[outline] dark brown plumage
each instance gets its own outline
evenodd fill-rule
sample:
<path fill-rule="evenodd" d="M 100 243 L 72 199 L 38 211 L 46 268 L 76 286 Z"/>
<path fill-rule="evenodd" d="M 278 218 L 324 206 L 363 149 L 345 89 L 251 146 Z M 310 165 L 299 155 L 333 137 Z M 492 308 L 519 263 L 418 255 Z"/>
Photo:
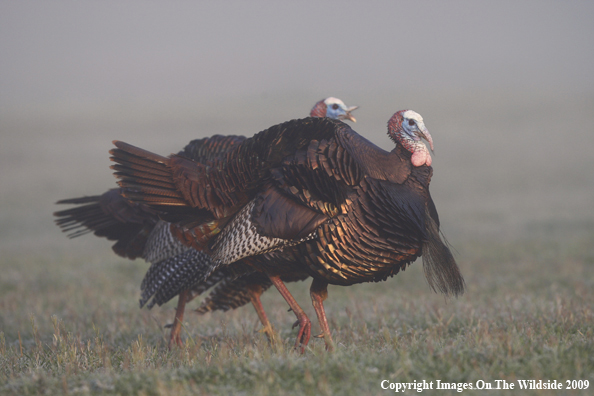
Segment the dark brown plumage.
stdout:
<path fill-rule="evenodd" d="M 131 259 L 142 257 L 146 239 L 154 227 L 158 220 L 156 212 L 145 205 L 133 203 L 122 197 L 120 189 L 112 189 L 101 195 L 61 200 L 56 204 L 69 204 L 82 205 L 73 208 L 55 212 L 54 215 L 58 218 L 55 223 L 72 238 L 93 232 L 96 236 L 103 237 L 116 242 L 112 248 L 116 254 Z"/>
<path fill-rule="evenodd" d="M 214 310 L 225 310 L 238 307 L 251 300 L 268 334 L 272 331 L 259 300 L 261 293 L 270 287 L 271 283 L 267 277 L 260 274 L 248 274 L 239 277 L 224 269 L 218 271 L 206 281 L 191 282 L 186 270 L 205 259 L 202 254 L 187 247 L 181 242 L 190 240 L 194 247 L 203 248 L 212 233 L 216 233 L 219 222 L 208 221 L 210 214 L 206 212 L 187 236 L 178 228 L 171 228 L 169 224 L 158 219 L 154 211 L 147 206 L 132 203 L 123 197 L 119 189 L 114 189 L 100 196 L 86 197 L 60 201 L 57 203 L 85 205 L 54 213 L 59 219 L 55 221 L 65 231 L 76 229 L 70 236 L 74 237 L 90 232 L 117 241 L 113 248 L 117 254 L 132 259 L 140 257 L 152 263 L 142 286 L 141 307 L 151 299 L 148 307 L 168 301 L 169 297 L 163 298 L 164 290 L 157 287 L 163 281 L 158 275 L 162 270 L 178 281 L 176 288 L 168 293 L 181 293 L 170 342 L 181 343 L 180 332 L 184 309 L 186 303 L 220 282 L 196 312 L 202 313 Z M 235 149 L 245 138 L 241 136 L 217 136 L 191 141 L 179 154 L 181 163 L 187 158 L 208 168 L 216 165 L 218 158 Z M 347 107 L 337 98 L 328 98 L 317 103 L 312 110 L 312 116 L 322 117 L 327 116 L 355 121 L 351 113 L 356 107 Z M 163 186 L 157 177 L 151 183 L 156 187 Z M 131 169 L 148 164 L 140 160 L 139 164 L 131 164 Z M 174 213 L 168 213 L 169 220 L 179 220 Z M 152 171 L 157 175 L 159 166 L 155 166 Z M 171 197 L 169 204 L 175 203 L 175 198 Z M 191 288 L 181 294 L 184 287 Z M 302 279 L 306 278 L 308 274 L 303 274 Z M 181 220 L 179 224 L 188 225 Z"/>
<path fill-rule="evenodd" d="M 422 255 L 428 282 L 433 289 L 452 295 L 462 294 L 464 283 L 454 259 L 439 235 L 439 220 L 428 189 L 432 173 L 430 156 L 419 138 L 433 142 L 419 115 L 411 111 L 400 111 L 389 122 L 389 134 L 398 145 L 390 154 L 372 144 L 341 122 L 325 119 L 295 120 L 269 128 L 244 142 L 215 167 L 206 169 L 201 165 L 188 163 L 175 156 L 167 159 L 116 141 L 112 159 L 118 163 L 120 182 L 128 198 L 138 203 L 149 205 L 159 211 L 184 218 L 183 232 L 190 244 L 192 225 L 205 221 L 203 210 L 210 211 L 222 231 L 210 242 L 206 251 L 213 259 L 200 268 L 195 267 L 189 276 L 206 278 L 219 268 L 254 268 L 265 273 L 285 298 L 297 316 L 300 327 L 297 343 L 303 347 L 308 343 L 311 324 L 282 283 L 281 276 L 301 276 L 306 273 L 313 277 L 311 295 L 328 348 L 332 343 L 322 303 L 327 295 L 327 284 L 350 285 L 362 282 L 385 280 Z M 143 169 L 133 168 L 130 163 L 153 163 Z M 154 179 L 161 183 L 158 188 L 153 187 Z M 129 155 L 139 157 L 132 162 Z"/>

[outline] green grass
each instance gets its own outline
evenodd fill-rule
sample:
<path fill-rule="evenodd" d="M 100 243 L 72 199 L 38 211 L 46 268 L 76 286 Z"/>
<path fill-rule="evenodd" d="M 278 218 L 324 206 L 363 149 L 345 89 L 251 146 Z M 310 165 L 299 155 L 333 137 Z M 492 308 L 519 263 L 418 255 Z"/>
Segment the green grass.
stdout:
<path fill-rule="evenodd" d="M 556 380 L 589 380 L 594 389 L 594 234 L 584 233 L 563 239 L 543 237 L 511 242 L 466 241 L 457 247 L 457 256 L 469 289 L 461 299 L 447 301 L 429 291 L 419 262 L 387 282 L 346 287 L 330 287 L 326 306 L 337 350 L 327 354 L 322 340 L 313 338 L 303 357 L 292 350 L 296 330 L 290 329 L 294 318 L 276 291 L 271 289 L 262 300 L 283 342 L 272 348 L 258 328 L 257 318 L 251 307 L 199 317 L 188 311 L 184 329 L 185 347 L 169 351 L 167 347 L 167 330 L 162 327 L 173 318 L 174 303 L 150 311 L 137 309 L 138 286 L 147 265 L 120 260 L 90 238 L 67 243 L 68 248 L 5 252 L 0 259 L 0 394 L 28 395 L 45 394 L 143 394 L 147 395 L 242 394 L 282 395 L 287 394 L 393 394 L 379 386 L 384 379 L 394 382 L 435 381 L 476 384 L 479 379 L 496 385 L 495 380 L 504 379 L 517 385 L 517 379 Z M 308 295 L 309 282 L 288 285 L 311 318 L 315 319 Z M 564 389 L 543 394 L 588 394 Z M 432 391 L 428 394 L 450 394 L 456 391 Z M 476 390 L 465 390 L 463 394 L 482 394 Z M 518 394 L 501 390 L 493 394 Z M 538 391 L 524 391 L 520 394 L 538 394 Z"/>
<path fill-rule="evenodd" d="M 165 155 L 178 150 L 190 140 L 217 133 L 253 133 L 273 124 L 277 114 L 295 115 L 286 94 L 264 100 L 252 96 L 192 105 L 192 111 L 142 115 L 106 114 L 101 109 L 61 116 L 49 109 L 46 115 L 3 113 L 0 146 L 0 395 L 107 394 L 183 395 L 204 394 L 393 394 L 380 388 L 381 380 L 466 382 L 527 379 L 589 380 L 592 386 L 581 394 L 591 394 L 594 386 L 593 314 L 594 298 L 594 160 L 594 117 L 592 92 L 576 95 L 522 89 L 513 91 L 443 92 L 362 92 L 357 98 L 362 113 L 355 129 L 386 149 L 390 146 L 383 119 L 394 110 L 395 100 L 422 112 L 438 145 L 431 190 L 447 235 L 457 250 L 456 256 L 469 288 L 460 299 L 447 301 L 429 291 L 419 262 L 387 282 L 330 288 L 326 307 L 337 350 L 326 354 L 322 340 L 313 338 L 304 356 L 291 351 L 297 329 L 290 329 L 295 317 L 274 289 L 266 293 L 262 301 L 284 344 L 272 349 L 259 330 L 258 319 L 251 307 L 199 317 L 187 311 L 184 335 L 186 347 L 170 351 L 166 348 L 168 331 L 162 327 L 173 319 L 175 302 L 150 310 L 138 310 L 139 286 L 147 264 L 117 259 L 106 242 L 90 236 L 70 241 L 53 225 L 56 200 L 98 193 L 114 186 L 107 152 L 116 138 Z M 287 285 L 318 329 L 308 292 L 309 282 Z M 569 390 L 541 392 L 545 394 L 580 394 Z M 312 97 L 305 94 L 292 102 L 309 103 Z M 540 393 L 493 391 L 491 395 Z M 457 391 L 433 391 L 427 394 L 453 394 Z M 257 116 L 262 108 L 269 109 L 266 116 Z M 558 131 L 563 131 L 566 143 L 559 139 Z M 233 115 L 220 109 L 225 108 L 234 108 Z M 465 395 L 486 393 L 466 390 Z"/>

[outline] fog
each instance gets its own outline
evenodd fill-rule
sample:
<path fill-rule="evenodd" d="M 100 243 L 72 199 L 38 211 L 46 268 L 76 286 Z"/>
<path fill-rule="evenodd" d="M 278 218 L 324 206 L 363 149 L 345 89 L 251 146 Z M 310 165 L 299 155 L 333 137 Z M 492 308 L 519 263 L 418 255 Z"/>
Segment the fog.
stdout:
<path fill-rule="evenodd" d="M 81 2 L 77 1 L 37 2 L 3 1 L 0 6 L 1 104 L 4 111 L 32 107 L 105 104 L 113 101 L 151 106 L 171 106 L 171 102 L 215 100 L 236 97 L 302 91 L 323 96 L 329 92 L 421 91 L 506 88 L 513 89 L 564 89 L 581 91 L 594 87 L 594 4 L 590 2 L 532 1 L 499 1 L 483 2 L 459 1 L 283 2 L 265 1 L 243 2 L 155 2 L 133 1 Z"/>
<path fill-rule="evenodd" d="M 191 139 L 217 133 L 240 133 L 248 136 L 276 123 L 306 115 L 317 100 L 333 95 L 359 107 L 355 129 L 386 149 L 391 149 L 385 134 L 386 121 L 397 110 L 412 107 L 423 115 L 436 143 L 432 192 L 444 223 L 454 240 L 478 235 L 503 237 L 558 227 L 591 233 L 594 223 L 594 160 L 590 149 L 594 141 L 594 3 L 550 1 L 367 1 L 240 2 L 0 1 L 0 234 L 2 246 L 20 248 L 35 240 L 37 244 L 69 244 L 51 223 L 56 199 L 101 193 L 114 185 L 107 153 L 113 139 L 121 139 L 165 155 L 182 148 Z"/>

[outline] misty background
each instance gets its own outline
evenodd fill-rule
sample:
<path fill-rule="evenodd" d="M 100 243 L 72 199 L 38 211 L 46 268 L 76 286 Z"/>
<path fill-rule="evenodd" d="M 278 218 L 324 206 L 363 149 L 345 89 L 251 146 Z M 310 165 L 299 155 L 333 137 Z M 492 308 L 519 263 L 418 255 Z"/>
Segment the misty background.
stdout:
<path fill-rule="evenodd" d="M 52 222 L 57 199 L 99 194 L 116 185 L 107 158 L 114 138 L 166 155 L 178 151 L 191 140 L 214 134 L 243 134 L 248 136 L 277 123 L 306 116 L 315 102 L 329 96 L 339 97 L 348 105 L 359 105 L 354 129 L 388 151 L 393 147 L 386 135 L 386 122 L 396 110 L 413 109 L 422 114 L 435 142 L 434 173 L 431 189 L 447 237 L 455 247 L 473 239 L 504 239 L 592 234 L 594 227 L 594 6 L 594 2 L 528 1 L 441 1 L 164 2 L 0 1 L 0 249 L 17 256 L 23 251 L 65 251 L 77 247 L 104 249 L 109 256 L 109 242 L 89 237 L 70 242 Z"/>

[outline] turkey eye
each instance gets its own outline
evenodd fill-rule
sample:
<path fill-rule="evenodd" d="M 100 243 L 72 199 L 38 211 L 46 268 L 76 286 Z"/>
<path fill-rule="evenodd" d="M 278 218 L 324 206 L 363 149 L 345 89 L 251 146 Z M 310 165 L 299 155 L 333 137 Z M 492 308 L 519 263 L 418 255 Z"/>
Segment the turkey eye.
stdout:
<path fill-rule="evenodd" d="M 333 104 L 332 107 L 335 111 L 336 110 L 340 107 L 336 104 Z"/>
<path fill-rule="evenodd" d="M 413 120 L 409 120 L 408 124 L 410 125 L 408 126 L 412 126 L 415 125 L 415 121 Z"/>

